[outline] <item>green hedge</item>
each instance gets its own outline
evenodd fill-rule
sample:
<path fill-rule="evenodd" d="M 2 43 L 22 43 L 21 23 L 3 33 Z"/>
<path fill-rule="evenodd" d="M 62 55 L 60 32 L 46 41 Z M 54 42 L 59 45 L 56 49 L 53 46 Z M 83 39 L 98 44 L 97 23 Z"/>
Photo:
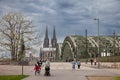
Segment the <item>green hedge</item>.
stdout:
<path fill-rule="evenodd" d="M 100 57 L 100 62 L 120 62 L 120 56 L 110 56 L 108 57 Z M 87 60 L 85 59 L 81 59 L 80 58 L 81 62 L 85 62 Z M 88 60 L 89 62 L 91 58 L 87 58 Z M 92 59 L 94 59 L 93 57 Z"/>
<path fill-rule="evenodd" d="M 101 57 L 100 60 L 102 62 L 120 62 L 120 56 L 111 56 L 107 57 Z"/>

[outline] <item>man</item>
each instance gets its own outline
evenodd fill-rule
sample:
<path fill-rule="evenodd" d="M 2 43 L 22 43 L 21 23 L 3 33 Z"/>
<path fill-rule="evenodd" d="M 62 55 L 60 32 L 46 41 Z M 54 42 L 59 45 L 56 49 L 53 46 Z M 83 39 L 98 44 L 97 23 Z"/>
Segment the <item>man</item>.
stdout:
<path fill-rule="evenodd" d="M 45 76 L 50 76 L 50 62 L 48 58 L 45 63 Z"/>
<path fill-rule="evenodd" d="M 81 64 L 79 59 L 77 62 L 78 69 L 80 69 Z"/>

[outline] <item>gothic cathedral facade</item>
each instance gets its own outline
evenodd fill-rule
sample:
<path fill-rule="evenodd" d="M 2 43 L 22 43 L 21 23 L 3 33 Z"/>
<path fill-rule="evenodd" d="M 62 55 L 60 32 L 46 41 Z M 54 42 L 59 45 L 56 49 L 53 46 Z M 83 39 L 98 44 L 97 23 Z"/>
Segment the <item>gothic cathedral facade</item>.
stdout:
<path fill-rule="evenodd" d="M 45 35 L 44 39 L 43 48 L 40 48 L 40 58 L 43 60 L 49 59 L 50 61 L 54 61 L 55 59 L 56 50 L 57 40 L 56 35 L 55 26 L 53 30 L 53 35 L 51 39 L 51 44 L 48 36 L 48 28 L 46 27 Z"/>

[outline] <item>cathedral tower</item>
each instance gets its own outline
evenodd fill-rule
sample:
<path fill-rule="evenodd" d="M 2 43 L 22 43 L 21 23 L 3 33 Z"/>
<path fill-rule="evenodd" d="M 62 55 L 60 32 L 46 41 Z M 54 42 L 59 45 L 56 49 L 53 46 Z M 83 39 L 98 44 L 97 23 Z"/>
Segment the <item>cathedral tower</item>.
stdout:
<path fill-rule="evenodd" d="M 43 48 L 49 48 L 49 43 L 48 32 L 48 28 L 46 26 L 46 29 L 44 41 Z"/>
<path fill-rule="evenodd" d="M 54 25 L 53 35 L 51 40 L 52 48 L 56 48 L 57 41 L 56 36 L 55 26 Z"/>

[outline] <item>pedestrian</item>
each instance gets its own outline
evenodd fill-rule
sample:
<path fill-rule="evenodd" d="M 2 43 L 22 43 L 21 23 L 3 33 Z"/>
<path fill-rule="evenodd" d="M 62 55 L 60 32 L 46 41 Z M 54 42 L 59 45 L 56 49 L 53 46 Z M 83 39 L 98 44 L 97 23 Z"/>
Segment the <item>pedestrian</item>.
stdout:
<path fill-rule="evenodd" d="M 75 58 L 72 62 L 72 69 L 75 69 L 76 62 Z"/>
<path fill-rule="evenodd" d="M 36 63 L 34 67 L 35 73 L 35 77 L 38 73 L 38 76 L 40 74 L 39 69 L 39 67 Z"/>
<path fill-rule="evenodd" d="M 48 58 L 45 63 L 45 74 L 44 75 L 46 76 L 50 76 L 50 62 Z"/>
<path fill-rule="evenodd" d="M 80 69 L 81 64 L 79 59 L 77 62 L 78 69 Z"/>
<path fill-rule="evenodd" d="M 40 66 L 42 66 L 43 61 L 41 59 L 39 63 L 40 63 Z"/>
<path fill-rule="evenodd" d="M 39 74 L 41 72 L 42 64 L 42 60 L 38 61 L 37 60 L 37 64 L 39 67 Z"/>
<path fill-rule="evenodd" d="M 94 60 L 94 65 L 96 65 L 96 57 Z"/>
<path fill-rule="evenodd" d="M 90 60 L 91 64 L 92 66 L 93 64 L 93 59 Z"/>

